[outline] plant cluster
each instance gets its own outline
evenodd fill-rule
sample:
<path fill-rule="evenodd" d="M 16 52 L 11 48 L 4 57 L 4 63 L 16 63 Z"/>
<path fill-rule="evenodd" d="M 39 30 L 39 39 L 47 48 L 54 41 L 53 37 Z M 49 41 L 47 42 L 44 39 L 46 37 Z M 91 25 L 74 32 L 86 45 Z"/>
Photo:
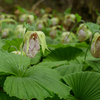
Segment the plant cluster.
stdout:
<path fill-rule="evenodd" d="M 100 100 L 100 43 L 100 27 L 98 24 L 81 20 L 81 16 L 77 14 L 71 14 L 69 9 L 65 10 L 64 14 L 57 13 L 57 15 L 51 14 L 47 14 L 43 12 L 40 17 L 38 17 L 32 13 L 30 13 L 23 8 L 19 7 L 19 11 L 23 13 L 17 18 L 13 15 L 3 14 L 0 15 L 0 37 L 1 35 L 0 44 L 0 99 L 3 100 Z M 74 25 L 71 30 L 67 30 L 72 24 Z"/>

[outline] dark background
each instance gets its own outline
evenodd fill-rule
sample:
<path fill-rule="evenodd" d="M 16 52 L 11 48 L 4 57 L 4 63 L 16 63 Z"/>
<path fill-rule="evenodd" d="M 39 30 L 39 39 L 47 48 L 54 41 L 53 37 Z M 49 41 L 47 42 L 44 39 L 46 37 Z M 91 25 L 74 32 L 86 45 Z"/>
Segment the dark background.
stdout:
<path fill-rule="evenodd" d="M 23 7 L 29 11 L 31 11 L 35 13 L 37 15 L 39 15 L 40 11 L 41 8 L 46 10 L 46 11 L 50 13 L 51 12 L 53 11 L 51 10 L 56 10 L 62 13 L 68 8 L 71 7 L 72 9 L 71 13 L 77 13 L 82 16 L 82 19 L 86 21 L 91 21 L 96 22 L 97 15 L 96 12 L 97 9 L 99 13 L 100 11 L 100 0 L 0 0 L 0 12 L 6 13 L 10 13 L 14 14 L 16 9 L 17 9 L 17 7 L 18 5 L 22 7 Z"/>

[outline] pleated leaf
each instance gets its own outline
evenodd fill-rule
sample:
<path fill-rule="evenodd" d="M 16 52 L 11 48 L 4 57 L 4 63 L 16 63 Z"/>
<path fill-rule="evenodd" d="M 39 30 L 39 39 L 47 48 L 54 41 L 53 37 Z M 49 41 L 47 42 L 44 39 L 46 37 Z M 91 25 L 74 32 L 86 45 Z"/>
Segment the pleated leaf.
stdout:
<path fill-rule="evenodd" d="M 77 99 L 78 100 L 100 100 L 100 74 L 96 72 L 78 72 L 80 73 L 75 73 L 67 75 L 63 77 L 64 81 L 71 87 L 72 87 L 72 90 L 74 94 Z"/>
<path fill-rule="evenodd" d="M 70 88 L 58 80 L 60 79 L 60 75 L 54 70 L 43 67 L 31 67 L 33 68 L 29 68 L 23 77 L 9 76 L 6 78 L 4 85 L 4 89 L 7 93 L 8 94 L 11 96 L 15 96 L 21 99 L 30 99 L 35 98 L 39 100 L 44 100 L 44 98 L 51 97 L 53 97 L 55 92 L 55 94 L 56 94 L 61 98 L 67 98 L 69 94 L 70 90 Z"/>
<path fill-rule="evenodd" d="M 72 65 L 63 65 L 59 67 L 55 68 L 62 76 L 66 75 L 77 72 L 82 72 L 82 66 L 79 64 L 76 64 Z"/>
<path fill-rule="evenodd" d="M 39 66 L 44 67 L 44 66 L 52 68 L 56 67 L 67 64 L 69 63 L 66 61 L 53 61 L 55 62 L 50 61 L 48 62 L 42 62 L 36 65 L 37 66 Z"/>
<path fill-rule="evenodd" d="M 59 81 L 61 76 L 54 70 L 53 70 L 48 67 L 47 68 L 45 67 L 39 66 L 41 67 L 32 66 L 34 67 L 29 67 L 30 63 L 30 58 L 26 57 L 27 56 L 16 55 L 11 53 L 3 52 L 0 51 L 0 72 L 6 73 L 3 75 L 8 75 L 5 81 L 4 82 L 4 87 L 3 87 L 5 92 L 11 96 L 11 97 L 14 96 L 20 99 L 30 99 L 35 98 L 39 100 L 44 100 L 44 98 L 51 97 L 53 97 L 55 93 L 56 94 L 61 98 L 65 98 L 69 95 L 70 89 L 69 87 L 65 85 L 61 82 Z"/>
<path fill-rule="evenodd" d="M 81 49 L 73 47 L 69 46 L 71 47 L 62 48 L 64 47 L 60 48 L 58 48 L 52 51 L 51 52 L 46 58 L 46 59 L 43 60 L 45 61 L 55 61 L 68 60 L 68 61 L 74 59 L 78 56 L 82 54 L 83 52 Z"/>
<path fill-rule="evenodd" d="M 11 53 L 4 52 L 0 51 L 0 72 L 2 72 L 12 74 L 16 76 L 18 76 L 20 73 L 20 75 L 24 74 L 27 68 L 29 67 L 30 63 L 30 58 L 29 58 L 25 56 L 18 55 Z M 20 71 L 22 72 L 19 72 L 19 68 L 20 66 Z"/>

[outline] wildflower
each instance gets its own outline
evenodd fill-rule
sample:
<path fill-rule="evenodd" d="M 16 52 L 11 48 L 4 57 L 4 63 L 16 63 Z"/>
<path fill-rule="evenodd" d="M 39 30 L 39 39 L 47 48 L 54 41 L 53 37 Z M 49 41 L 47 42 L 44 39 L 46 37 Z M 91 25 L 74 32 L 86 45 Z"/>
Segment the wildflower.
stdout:
<path fill-rule="evenodd" d="M 70 26 L 72 22 L 75 23 L 75 18 L 76 18 L 74 14 L 69 14 L 65 16 L 64 20 L 64 24 L 68 26 Z"/>
<path fill-rule="evenodd" d="M 79 41 L 82 42 L 91 37 L 92 36 L 92 32 L 83 24 L 81 24 L 78 29 L 77 32 Z"/>
<path fill-rule="evenodd" d="M 94 38 L 92 40 L 91 49 L 90 49 L 92 56 L 96 58 L 100 58 L 100 34 L 99 33 L 95 33 Z"/>
<path fill-rule="evenodd" d="M 45 38 L 45 34 L 41 31 L 29 31 L 25 34 L 24 41 L 23 50 L 27 56 L 31 58 L 35 57 L 35 55 L 39 52 L 40 48 L 40 44 L 41 45 L 43 54 L 44 54 L 46 48 L 47 49 L 48 49 L 46 43 Z"/>
<path fill-rule="evenodd" d="M 72 33 L 68 32 L 63 32 L 61 38 L 61 43 L 68 43 L 72 41 L 72 40 L 76 38 L 74 34 L 75 33 L 70 32 Z M 69 36 L 69 34 L 70 34 L 70 35 Z"/>

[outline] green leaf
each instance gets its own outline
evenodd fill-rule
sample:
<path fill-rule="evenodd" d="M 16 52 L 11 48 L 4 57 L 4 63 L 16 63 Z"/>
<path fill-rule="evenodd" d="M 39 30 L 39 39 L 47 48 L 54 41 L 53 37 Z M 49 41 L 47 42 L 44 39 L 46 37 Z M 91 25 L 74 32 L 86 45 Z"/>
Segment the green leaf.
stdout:
<path fill-rule="evenodd" d="M 42 53 L 40 52 L 38 52 L 35 57 L 34 56 L 31 60 L 31 64 L 35 64 L 39 63 L 40 59 L 41 61 Z"/>
<path fill-rule="evenodd" d="M 71 13 L 71 8 L 67 8 L 64 13 L 66 15 Z"/>
<path fill-rule="evenodd" d="M 77 13 L 75 14 L 77 22 L 80 22 L 82 17 L 78 14 Z"/>
<path fill-rule="evenodd" d="M 71 87 L 72 87 L 72 90 L 74 94 L 77 99 L 78 100 L 99 100 L 100 98 L 100 74 L 96 72 L 81 72 L 79 73 L 75 73 L 67 75 L 63 77 L 64 81 Z"/>
<path fill-rule="evenodd" d="M 84 24 L 89 28 L 89 30 L 93 33 L 98 30 L 99 30 L 100 26 L 97 24 L 91 22 L 88 22 Z"/>
<path fill-rule="evenodd" d="M 53 98 L 49 98 L 51 97 L 44 99 L 47 100 L 63 100 L 65 99 L 60 99 L 56 94 Z"/>
<path fill-rule="evenodd" d="M 82 66 L 79 64 L 75 64 L 73 65 L 63 65 L 56 68 L 54 69 L 57 70 L 62 76 L 66 75 L 77 72 L 82 72 Z"/>
<path fill-rule="evenodd" d="M 0 100 L 21 100 L 15 97 L 9 97 L 9 95 L 8 95 L 2 91 L 0 91 Z"/>
<path fill-rule="evenodd" d="M 69 62 L 65 61 L 53 61 L 55 62 L 49 61 L 51 62 L 42 62 L 36 65 L 37 66 L 39 66 L 44 67 L 44 66 L 52 68 L 56 67 L 67 64 Z"/>
<path fill-rule="evenodd" d="M 51 97 L 53 97 L 55 93 L 56 94 L 61 98 L 67 98 L 69 94 L 70 90 L 70 88 L 61 82 L 59 81 L 61 77 L 57 72 L 57 71 L 54 70 L 44 66 L 43 67 L 39 66 L 38 67 L 34 66 L 33 67 L 29 67 L 30 63 L 30 58 L 29 58 L 25 56 L 12 54 L 13 53 L 1 52 L 0 50 L 0 72 L 3 72 L 7 74 L 10 74 L 6 79 L 4 83 L 4 91 L 11 96 L 14 96 L 21 99 L 30 99 L 35 98 L 39 100 L 44 100 L 44 98 Z"/>
<path fill-rule="evenodd" d="M 30 63 L 30 58 L 26 57 L 27 56 L 18 55 L 11 53 L 4 52 L 0 51 L 0 72 L 2 72 L 15 75 L 16 76 L 22 76 L 25 72 L 28 67 L 29 67 Z"/>
<path fill-rule="evenodd" d="M 51 51 L 51 53 L 47 55 L 46 59 L 43 60 L 46 61 L 55 61 L 68 60 L 68 61 L 74 59 L 78 56 L 82 54 L 83 52 L 81 49 L 70 46 L 68 47 L 64 47 L 66 48 L 61 47 L 63 48 L 58 48 L 56 49 Z"/>
<path fill-rule="evenodd" d="M 97 9 L 96 10 L 96 14 L 99 16 L 100 15 Z"/>
<path fill-rule="evenodd" d="M 43 9 L 40 10 L 42 15 L 43 14 L 45 13 L 45 10 Z"/>
<path fill-rule="evenodd" d="M 22 42 L 22 38 L 17 38 L 15 39 L 9 40 L 5 40 L 5 43 L 2 47 L 2 49 L 9 51 L 7 52 L 15 51 L 20 50 L 20 46 Z M 16 50 L 16 49 L 17 49 L 18 50 Z"/>
<path fill-rule="evenodd" d="M 7 76 L 5 75 L 0 75 L 0 87 L 3 87 L 4 82 Z M 0 72 L 0 74 L 1 74 L 1 73 Z"/>
<path fill-rule="evenodd" d="M 25 9 L 19 6 L 17 6 L 17 8 L 20 12 L 28 14 L 30 13 Z"/>
<path fill-rule="evenodd" d="M 34 66 L 31 68 L 29 68 L 23 77 L 9 76 L 6 78 L 4 85 L 4 90 L 11 96 L 15 96 L 21 99 L 25 98 L 26 99 L 30 99 L 35 98 L 39 100 L 44 100 L 44 98 L 50 97 L 54 96 L 54 93 L 58 95 L 61 98 L 67 98 L 69 94 L 70 88 L 62 83 L 62 82 L 59 81 L 60 75 L 54 70 L 49 69 L 44 67 L 34 67 Z"/>
<path fill-rule="evenodd" d="M 77 100 L 73 95 L 69 95 L 67 99 L 65 100 Z"/>
<path fill-rule="evenodd" d="M 88 60 L 85 62 L 89 65 L 87 66 L 90 66 L 96 71 L 100 72 L 100 60 Z"/>

